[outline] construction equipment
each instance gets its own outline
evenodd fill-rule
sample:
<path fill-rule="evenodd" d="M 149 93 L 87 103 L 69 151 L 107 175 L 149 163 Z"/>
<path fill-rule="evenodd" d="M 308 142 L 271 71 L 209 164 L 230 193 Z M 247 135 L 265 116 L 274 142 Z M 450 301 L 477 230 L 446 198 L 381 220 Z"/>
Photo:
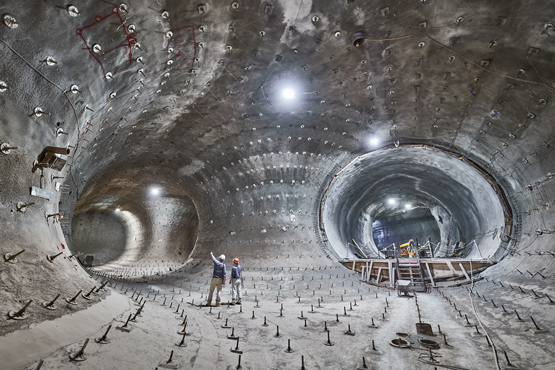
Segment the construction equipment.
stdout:
<path fill-rule="evenodd" d="M 417 247 L 419 257 L 422 258 L 433 258 L 434 256 L 433 249 L 434 247 L 430 240 L 423 245 L 418 245 L 418 249 Z"/>
<path fill-rule="evenodd" d="M 423 272 L 420 263 L 417 246 L 418 242 L 415 243 L 412 239 L 406 243 L 399 245 L 399 253 L 396 257 L 396 273 L 398 281 L 396 287 L 399 295 L 407 295 L 410 288 L 414 291 L 426 292 L 427 290 Z"/>
<path fill-rule="evenodd" d="M 32 170 L 33 174 L 37 169 L 44 170 L 44 168 L 49 168 L 61 172 L 67 161 L 67 157 L 70 153 L 70 148 L 48 146 L 38 155 L 37 160 L 33 161 L 33 166 Z"/>
<path fill-rule="evenodd" d="M 400 250 L 400 254 L 402 258 L 405 257 L 403 258 L 411 257 L 409 258 L 415 257 L 416 254 L 414 245 L 414 241 L 410 238 L 409 242 L 402 244 L 399 246 Z"/>
<path fill-rule="evenodd" d="M 395 243 L 393 243 L 381 250 L 381 254 L 386 258 L 395 258 L 396 254 Z"/>
<path fill-rule="evenodd" d="M 396 285 L 398 296 L 404 295 L 405 296 L 409 296 L 409 290 L 411 286 L 412 282 L 409 280 L 397 280 L 396 283 Z"/>
<path fill-rule="evenodd" d="M 404 292 L 410 290 L 422 292 L 426 292 L 427 288 L 422 269 L 418 257 L 415 258 L 397 259 L 396 264 L 397 279 L 402 282 L 396 286 L 399 293 L 407 294 Z"/>

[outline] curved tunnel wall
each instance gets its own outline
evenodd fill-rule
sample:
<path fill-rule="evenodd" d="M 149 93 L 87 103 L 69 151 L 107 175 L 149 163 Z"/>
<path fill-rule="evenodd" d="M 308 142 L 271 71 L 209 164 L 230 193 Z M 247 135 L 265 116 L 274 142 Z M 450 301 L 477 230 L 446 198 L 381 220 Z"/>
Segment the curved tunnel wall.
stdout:
<path fill-rule="evenodd" d="M 198 217 L 197 210 L 191 199 L 186 196 L 178 197 L 166 194 L 168 190 L 157 185 L 160 194 L 148 193 L 151 189 L 140 187 L 120 189 L 120 195 L 99 194 L 92 192 L 82 198 L 77 204 L 72 226 L 72 250 L 83 255 L 92 255 L 96 258 L 93 266 L 105 268 L 118 268 L 120 274 L 128 267 L 141 267 L 161 268 L 170 266 L 174 268 L 185 262 L 193 250 L 198 232 Z M 139 201 L 129 202 L 122 194 L 144 192 L 146 196 L 138 197 Z M 95 188 L 101 185 L 92 183 L 91 187 Z"/>
<path fill-rule="evenodd" d="M 214 171 L 217 177 L 208 171 L 199 171 L 198 180 L 210 194 L 211 203 L 209 207 L 202 208 L 200 216 L 202 222 L 198 241 L 193 257 L 203 259 L 207 258 L 210 251 L 241 256 L 256 256 L 289 265 L 299 262 L 329 264 L 329 252 L 321 246 L 318 237 L 318 229 L 314 222 L 317 215 L 318 197 L 322 179 L 328 166 L 336 166 L 335 161 L 340 161 L 341 157 L 334 158 L 320 155 L 307 151 L 280 151 L 278 145 L 281 140 L 290 141 L 285 130 L 277 129 L 278 136 L 272 136 L 267 145 L 259 145 L 250 149 L 260 154 L 235 158 L 226 158 L 222 168 Z M 247 140 L 252 139 L 256 142 L 257 133 L 252 131 L 245 134 Z M 311 143 L 305 138 L 303 145 Z M 224 153 L 218 153 L 219 157 L 224 157 Z"/>
<path fill-rule="evenodd" d="M 197 238 L 198 230 L 198 215 L 195 206 L 188 197 L 178 198 L 162 197 L 159 199 L 148 201 L 145 205 L 154 228 L 149 248 L 143 256 L 143 260 L 148 261 L 169 261 L 181 263 L 185 262 L 193 250 Z"/>
<path fill-rule="evenodd" d="M 112 212 L 98 211 L 100 212 L 90 212 L 74 215 L 72 222 L 72 249 L 77 253 L 82 253 L 81 260 L 91 259 L 89 264 L 96 265 L 102 265 L 118 258 L 123 254 L 126 249 L 126 240 L 127 236 L 125 224 Z"/>
<path fill-rule="evenodd" d="M 139 183 L 144 178 L 178 184 L 194 202 L 199 214 L 199 233 L 193 257 L 204 260 L 210 250 L 271 256 L 298 256 L 283 262 L 313 266 L 328 261 L 319 241 L 317 198 L 322 185 L 348 161 L 367 150 L 370 136 L 403 143 L 416 140 L 460 147 L 478 157 L 502 180 L 516 209 L 517 235 L 507 250 L 510 257 L 487 273 L 505 275 L 550 270 L 554 230 L 553 115 L 554 45 L 543 20 L 553 18 L 553 9 L 537 3 L 504 2 L 475 4 L 481 17 L 457 2 L 443 2 L 442 10 L 416 2 L 404 2 L 388 15 L 377 14 L 374 2 L 346 2 L 344 8 L 330 1 L 305 2 L 300 13 L 296 2 L 275 2 L 268 13 L 263 2 L 242 3 L 238 12 L 226 2 L 210 3 L 206 14 L 191 10 L 189 2 L 161 1 L 156 11 L 147 0 L 135 0 L 120 14 L 127 22 L 117 27 L 99 24 L 85 40 L 108 44 L 124 26 L 135 24 L 139 45 L 130 45 L 131 63 L 110 78 L 75 30 L 94 23 L 96 16 L 114 13 L 114 3 L 79 2 L 79 17 L 72 17 L 64 7 L 48 2 L 3 1 L 0 7 L 19 21 L 15 29 L 3 24 L 1 50 L 3 70 L 0 97 L 0 141 L 20 147 L 1 157 L 1 189 L 3 253 L 27 247 L 19 262 L 2 269 L 0 309 L 6 313 L 40 290 L 42 299 L 52 298 L 59 290 L 68 295 L 90 283 L 85 273 L 75 267 L 67 255 L 51 264 L 44 257 L 58 252 L 70 235 L 75 200 L 87 197 L 86 184 L 97 183 L 94 192 L 119 191 L 123 183 Z M 194 64 L 189 69 L 179 61 L 168 66 L 166 30 L 184 27 L 195 32 L 195 41 L 205 47 L 183 46 Z M 72 149 L 64 171 L 31 172 L 33 162 L 46 145 Z M 291 76 L 305 86 L 300 104 L 275 106 L 280 76 Z M 141 225 L 142 239 L 127 259 L 131 265 L 146 251 L 154 229 L 141 206 L 135 206 L 130 224 Z M 362 227 L 371 224 L 371 219 L 342 226 L 338 240 L 370 234 Z M 406 27 L 390 21 L 394 19 L 417 28 L 420 20 L 446 27 L 429 27 L 416 35 L 406 35 Z M 369 38 L 360 48 L 353 48 L 349 36 L 355 29 L 367 29 Z M 51 201 L 28 195 L 31 185 L 53 193 Z M 43 213 L 60 213 L 66 217 L 58 222 L 46 221 Z M 17 202 L 36 202 L 24 213 L 17 211 Z M 360 214 L 357 204 L 353 216 L 337 208 L 349 220 Z M 460 25 L 452 22 L 459 14 L 464 18 Z M 35 108 L 41 108 L 50 114 L 34 114 Z M 387 34 L 392 40 L 373 42 Z M 162 9 L 169 11 L 170 18 L 161 16 Z M 296 212 L 296 222 L 291 222 L 291 210 Z M 449 45 L 456 42 L 457 56 Z M 51 174 L 66 178 L 52 181 Z M 115 62 L 109 54 L 105 65 Z M 68 313 L 60 310 L 47 317 Z M 54 184 L 64 182 L 61 192 Z M 318 13 L 318 23 L 310 20 Z"/>
<path fill-rule="evenodd" d="M 353 161 L 338 174 L 326 194 L 323 210 L 323 224 L 332 246 L 339 256 L 345 258 L 347 254 L 347 243 L 354 239 L 369 247 L 374 246 L 370 227 L 364 223 L 372 224 L 373 220 L 397 213 L 406 202 L 416 207 L 423 206 L 427 208 L 441 207 L 448 212 L 460 233 L 460 237 L 467 242 L 476 239 L 480 251 L 471 251 L 469 256 L 476 258 L 487 258 L 493 256 L 501 244 L 499 237 L 493 238 L 504 225 L 505 220 L 502 206 L 498 197 L 489 184 L 475 169 L 456 158 L 438 150 L 428 148 L 400 147 L 374 151 Z M 449 240 L 444 231 L 441 236 L 444 245 Z M 388 198 L 394 198 L 398 202 L 394 205 L 388 204 Z M 450 239 L 450 243 L 457 241 Z"/>

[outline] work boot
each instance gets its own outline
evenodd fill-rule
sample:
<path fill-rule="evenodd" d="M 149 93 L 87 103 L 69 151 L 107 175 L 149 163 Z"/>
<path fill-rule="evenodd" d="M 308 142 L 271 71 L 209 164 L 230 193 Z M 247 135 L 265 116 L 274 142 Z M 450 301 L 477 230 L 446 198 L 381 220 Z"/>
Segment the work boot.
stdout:
<path fill-rule="evenodd" d="M 204 306 L 209 307 L 211 306 L 211 301 L 207 301 L 204 305 Z"/>
<path fill-rule="evenodd" d="M 240 305 L 242 304 L 241 301 L 241 300 L 239 300 L 236 302 L 239 306 Z"/>
<path fill-rule="evenodd" d="M 216 302 L 215 307 L 219 307 L 220 305 L 220 303 L 218 302 Z"/>

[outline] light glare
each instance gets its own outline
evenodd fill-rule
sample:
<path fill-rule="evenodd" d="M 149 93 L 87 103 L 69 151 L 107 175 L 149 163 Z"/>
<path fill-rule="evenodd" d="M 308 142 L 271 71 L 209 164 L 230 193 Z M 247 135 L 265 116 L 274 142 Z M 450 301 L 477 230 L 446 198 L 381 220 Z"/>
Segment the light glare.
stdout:
<path fill-rule="evenodd" d="M 288 88 L 283 90 L 282 94 L 285 99 L 294 99 L 295 97 L 295 91 L 291 89 Z"/>
<path fill-rule="evenodd" d="M 374 139 L 373 137 L 370 141 L 371 144 L 375 146 L 376 145 L 378 145 L 380 141 L 379 140 L 379 139 L 374 137 Z"/>
<path fill-rule="evenodd" d="M 397 203 L 396 199 L 392 198 L 389 198 L 388 200 L 388 204 L 391 205 L 396 205 Z"/>

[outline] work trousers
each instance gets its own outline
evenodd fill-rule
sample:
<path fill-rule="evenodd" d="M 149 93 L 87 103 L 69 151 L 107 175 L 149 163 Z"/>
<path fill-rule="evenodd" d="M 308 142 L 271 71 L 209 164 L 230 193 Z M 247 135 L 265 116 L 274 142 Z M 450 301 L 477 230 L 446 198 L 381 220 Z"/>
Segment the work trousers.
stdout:
<path fill-rule="evenodd" d="M 213 293 L 216 288 L 217 290 L 216 299 L 216 303 L 219 303 L 220 301 L 222 286 L 223 282 L 223 278 L 212 278 L 210 288 L 209 295 L 207 299 L 207 304 L 211 304 Z"/>
<path fill-rule="evenodd" d="M 241 279 L 239 278 L 232 278 L 231 287 L 232 285 L 232 300 L 233 302 L 237 301 L 241 301 L 242 297 L 241 292 Z"/>

